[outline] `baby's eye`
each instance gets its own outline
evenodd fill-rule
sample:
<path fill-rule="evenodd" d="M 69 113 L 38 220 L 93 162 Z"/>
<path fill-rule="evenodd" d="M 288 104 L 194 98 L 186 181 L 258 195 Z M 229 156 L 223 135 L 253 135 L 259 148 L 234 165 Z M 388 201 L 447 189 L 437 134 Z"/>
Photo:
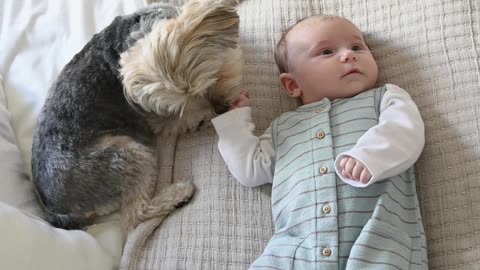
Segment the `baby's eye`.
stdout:
<path fill-rule="evenodd" d="M 328 49 L 326 49 L 322 51 L 319 53 L 322 55 L 329 55 L 333 53 L 333 51 Z"/>
<path fill-rule="evenodd" d="M 361 47 L 356 45 L 352 47 L 351 50 L 353 51 L 357 51 L 361 50 Z"/>

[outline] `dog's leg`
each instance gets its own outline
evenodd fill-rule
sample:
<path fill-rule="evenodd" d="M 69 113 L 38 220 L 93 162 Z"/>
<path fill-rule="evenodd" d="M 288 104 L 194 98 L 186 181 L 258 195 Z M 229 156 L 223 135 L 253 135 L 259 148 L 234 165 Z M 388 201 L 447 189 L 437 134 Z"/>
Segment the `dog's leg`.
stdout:
<path fill-rule="evenodd" d="M 124 198 L 123 207 L 126 218 L 123 225 L 127 228 L 135 227 L 141 222 L 156 217 L 164 218 L 173 211 L 187 203 L 192 197 L 194 193 L 194 184 L 190 181 L 184 181 L 173 183 L 165 182 L 157 184 L 159 173 L 159 169 L 162 165 L 159 160 L 153 146 L 146 148 L 141 148 L 133 143 L 131 147 L 125 147 L 133 150 L 137 158 L 130 166 L 141 167 L 141 172 L 135 175 L 135 180 L 130 180 L 139 184 L 131 185 L 132 191 L 135 187 L 135 191 L 128 194 Z M 102 141 L 121 141 L 118 139 L 108 138 Z M 157 151 L 161 152 L 163 148 L 163 139 Z"/>
<path fill-rule="evenodd" d="M 132 218 L 129 225 L 135 227 L 139 223 L 145 220 L 156 217 L 160 218 L 164 218 L 176 209 L 188 203 L 193 196 L 195 189 L 193 183 L 190 181 L 183 181 L 167 185 L 161 188 L 159 193 L 152 199 L 146 199 L 145 196 L 140 196 L 135 200 L 133 209 L 134 213 L 131 213 Z"/>
<path fill-rule="evenodd" d="M 157 164 L 154 152 L 154 147 L 138 141 L 129 136 L 105 135 L 89 145 L 85 145 L 74 152 L 64 148 L 59 153 L 56 147 L 50 147 L 48 152 L 37 153 L 38 159 L 35 170 L 37 175 L 35 183 L 36 189 L 44 206 L 47 220 L 57 227 L 72 229 L 77 229 L 90 224 L 93 218 L 105 215 L 117 210 L 126 205 L 125 202 L 141 193 L 151 199 L 155 192 L 155 181 L 157 177 Z M 54 145 L 47 137 L 44 141 Z"/>
<path fill-rule="evenodd" d="M 112 193 L 120 194 L 121 200 L 122 208 L 126 209 L 127 215 L 126 225 L 129 227 L 134 226 L 143 221 L 157 216 L 164 217 L 180 206 L 188 202 L 193 195 L 194 189 L 192 182 L 182 182 L 169 185 L 162 189 L 159 194 L 155 195 L 158 172 L 158 166 L 157 159 L 153 145 L 149 146 L 136 141 L 128 136 L 114 136 L 106 135 L 97 142 L 95 147 L 96 151 L 100 153 L 99 157 L 96 161 L 98 170 L 103 170 L 104 180 L 110 182 L 108 186 L 112 188 L 108 193 L 102 194 L 104 198 L 108 198 Z M 107 214 L 117 209 L 115 198 L 110 197 L 108 202 L 99 206 L 95 207 L 95 215 L 99 216 Z M 107 165 L 102 168 L 97 165 Z"/>

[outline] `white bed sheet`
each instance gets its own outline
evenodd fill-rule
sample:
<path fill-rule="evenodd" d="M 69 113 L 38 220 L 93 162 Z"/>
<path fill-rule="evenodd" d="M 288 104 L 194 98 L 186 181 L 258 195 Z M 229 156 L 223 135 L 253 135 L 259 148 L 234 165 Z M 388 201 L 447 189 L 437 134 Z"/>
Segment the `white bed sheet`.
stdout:
<path fill-rule="evenodd" d="M 12 165 L 0 166 L 0 239 L 0 269 L 38 269 L 112 269 L 117 267 L 121 256 L 125 233 L 121 228 L 118 216 L 114 215 L 88 229 L 87 233 L 82 231 L 68 231 L 55 229 L 36 217 L 40 212 L 29 178 L 33 128 L 50 86 L 65 64 L 98 32 L 110 23 L 115 16 L 131 13 L 144 6 L 143 0 L 1 0 L 0 5 L 0 93 L 2 109 L 0 111 L 0 162 L 9 160 Z M 24 264 L 17 263 L 26 260 Z"/>

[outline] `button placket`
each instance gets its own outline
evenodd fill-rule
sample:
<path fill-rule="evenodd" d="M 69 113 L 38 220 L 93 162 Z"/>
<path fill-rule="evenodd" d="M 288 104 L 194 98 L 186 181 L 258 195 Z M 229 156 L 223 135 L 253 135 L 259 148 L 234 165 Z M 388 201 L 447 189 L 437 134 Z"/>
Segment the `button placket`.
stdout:
<path fill-rule="evenodd" d="M 330 145 L 330 136 L 329 114 L 330 108 L 329 104 L 324 102 L 323 104 L 319 104 L 313 111 L 318 115 L 314 118 L 316 127 L 311 130 L 314 140 L 313 142 L 316 147 Z M 321 154 L 322 161 L 316 164 L 318 178 L 316 177 L 319 181 L 315 181 L 316 188 L 320 188 L 326 185 L 330 185 L 332 181 L 335 182 L 335 176 L 329 175 L 330 161 L 327 161 L 323 158 L 331 158 L 330 155 L 325 157 Z M 331 245 L 335 246 L 336 241 L 323 241 L 319 239 L 317 241 L 323 242 L 315 250 L 316 256 L 327 260 L 335 253 L 336 255 L 336 249 L 332 250 Z M 335 211 L 331 204 L 329 198 L 316 206 L 315 215 L 320 216 L 324 216 L 335 215 Z M 325 226 L 324 224 L 320 223 L 316 225 L 320 227 Z M 337 218 L 335 216 L 328 220 L 329 222 Z M 319 198 L 317 197 L 317 203 Z"/>

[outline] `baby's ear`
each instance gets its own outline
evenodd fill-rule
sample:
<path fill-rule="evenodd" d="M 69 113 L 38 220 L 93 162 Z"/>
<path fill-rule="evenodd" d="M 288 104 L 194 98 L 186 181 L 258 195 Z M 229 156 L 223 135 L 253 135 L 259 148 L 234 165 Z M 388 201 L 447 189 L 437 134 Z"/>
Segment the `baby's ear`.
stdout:
<path fill-rule="evenodd" d="M 300 97 L 301 93 L 301 91 L 297 83 L 293 74 L 289 73 L 284 73 L 280 74 L 280 80 L 283 87 L 286 91 L 289 96 L 295 98 L 296 98 Z"/>

